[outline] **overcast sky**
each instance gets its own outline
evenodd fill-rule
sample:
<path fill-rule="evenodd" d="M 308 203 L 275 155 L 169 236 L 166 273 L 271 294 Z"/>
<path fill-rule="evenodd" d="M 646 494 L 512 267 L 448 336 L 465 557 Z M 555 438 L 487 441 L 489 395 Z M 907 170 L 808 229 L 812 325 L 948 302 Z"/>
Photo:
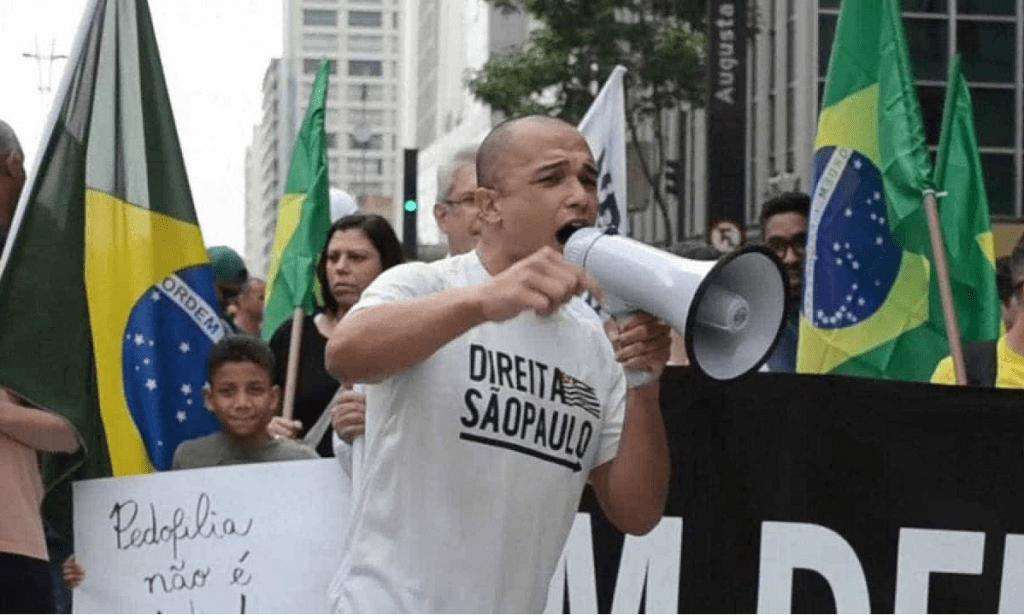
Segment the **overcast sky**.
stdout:
<path fill-rule="evenodd" d="M 207 245 L 228 244 L 241 252 L 244 247 L 244 152 L 260 114 L 262 77 L 270 59 L 281 55 L 282 39 L 282 10 L 280 0 L 149 0 L 150 7 L 195 204 Z M 87 2 L 83 0 L 0 0 L 0 118 L 12 125 L 19 136 L 28 161 L 33 165 L 46 118 L 66 62 L 57 60 L 49 80 L 45 62 L 40 76 L 53 88 L 48 94 L 39 92 L 40 72 L 36 61 L 22 57 L 23 52 L 49 54 L 54 40 L 56 54 L 68 54 Z"/>

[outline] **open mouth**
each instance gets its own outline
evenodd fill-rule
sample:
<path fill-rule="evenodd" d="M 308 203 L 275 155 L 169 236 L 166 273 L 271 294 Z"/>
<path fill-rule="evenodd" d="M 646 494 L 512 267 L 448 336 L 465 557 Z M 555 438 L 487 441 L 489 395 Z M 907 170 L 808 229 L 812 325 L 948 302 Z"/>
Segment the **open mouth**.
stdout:
<path fill-rule="evenodd" d="M 579 220 L 571 221 L 562 226 L 556 233 L 556 238 L 559 243 L 564 246 L 570 236 L 578 230 L 590 226 L 586 222 Z"/>

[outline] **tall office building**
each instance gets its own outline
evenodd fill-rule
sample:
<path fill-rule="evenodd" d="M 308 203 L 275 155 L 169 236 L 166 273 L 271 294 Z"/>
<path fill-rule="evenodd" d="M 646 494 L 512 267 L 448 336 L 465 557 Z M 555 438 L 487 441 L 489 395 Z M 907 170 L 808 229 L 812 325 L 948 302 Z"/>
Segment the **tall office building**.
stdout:
<path fill-rule="evenodd" d="M 505 13 L 484 0 L 406 0 L 411 22 L 404 35 L 408 43 L 404 51 L 407 64 L 403 89 L 408 93 L 403 108 L 406 146 L 419 148 L 417 189 L 420 206 L 417 228 L 421 245 L 439 245 L 441 241 L 432 213 L 437 189 L 436 170 L 459 149 L 480 142 L 498 119 L 489 108 L 475 99 L 465 83 L 471 72 L 480 68 L 490 57 L 516 49 L 527 39 L 528 17 L 522 13 Z"/>
<path fill-rule="evenodd" d="M 363 211 L 381 214 L 394 222 L 401 194 L 400 117 L 401 92 L 402 6 L 401 0 L 283 0 L 283 58 L 272 61 L 263 82 L 263 115 L 247 155 L 247 254 L 252 270 L 265 273 L 273 240 L 277 201 L 283 192 L 295 139 L 306 110 L 313 81 L 323 58 L 331 61 L 326 127 L 330 184 L 355 196 Z"/>
<path fill-rule="evenodd" d="M 345 190 L 356 197 L 361 206 L 394 220 L 401 194 L 400 118 L 399 113 L 401 96 L 402 4 L 399 0 L 286 0 L 284 4 L 284 55 L 294 82 L 289 83 L 288 94 L 291 98 L 289 110 L 293 134 L 301 122 L 315 75 L 322 59 L 332 59 L 326 126 L 331 185 Z"/>
<path fill-rule="evenodd" d="M 245 179 L 245 201 L 246 205 L 245 222 L 245 256 L 250 271 L 255 275 L 265 277 L 268 269 L 274 236 L 278 201 L 282 194 L 288 168 L 287 158 L 281 157 L 290 155 L 290 139 L 286 140 L 283 134 L 286 128 L 282 119 L 283 95 L 287 77 L 284 72 L 285 64 L 276 58 L 271 60 L 265 73 L 262 85 L 262 113 L 260 121 L 253 129 L 252 142 L 246 150 Z"/>

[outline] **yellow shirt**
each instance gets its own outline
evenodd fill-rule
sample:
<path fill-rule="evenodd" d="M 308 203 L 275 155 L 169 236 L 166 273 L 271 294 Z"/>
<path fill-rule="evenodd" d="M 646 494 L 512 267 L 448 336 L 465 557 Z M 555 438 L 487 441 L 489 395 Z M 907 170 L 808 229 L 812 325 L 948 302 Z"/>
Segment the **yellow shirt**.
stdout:
<path fill-rule="evenodd" d="M 997 342 L 997 370 L 995 387 L 1000 388 L 1024 388 L 1024 357 L 1009 347 L 1003 335 Z M 955 385 L 956 381 L 951 357 L 945 357 L 937 366 L 931 378 L 931 382 L 937 384 Z"/>

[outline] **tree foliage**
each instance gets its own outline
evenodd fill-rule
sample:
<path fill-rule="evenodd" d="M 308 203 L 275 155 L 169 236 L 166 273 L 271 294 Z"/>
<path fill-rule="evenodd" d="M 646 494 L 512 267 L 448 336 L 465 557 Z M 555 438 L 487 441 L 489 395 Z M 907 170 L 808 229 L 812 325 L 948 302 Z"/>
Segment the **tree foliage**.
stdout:
<path fill-rule="evenodd" d="M 575 124 L 582 118 L 596 94 L 595 84 L 603 83 L 617 63 L 627 67 L 627 113 L 633 122 L 654 116 L 660 110 L 676 108 L 682 102 L 703 105 L 705 80 L 703 63 L 705 40 L 703 31 L 707 0 L 490 0 L 504 11 L 525 11 L 540 23 L 521 50 L 492 58 L 469 79 L 469 87 L 476 97 L 508 116 L 538 113 L 556 116 Z"/>

